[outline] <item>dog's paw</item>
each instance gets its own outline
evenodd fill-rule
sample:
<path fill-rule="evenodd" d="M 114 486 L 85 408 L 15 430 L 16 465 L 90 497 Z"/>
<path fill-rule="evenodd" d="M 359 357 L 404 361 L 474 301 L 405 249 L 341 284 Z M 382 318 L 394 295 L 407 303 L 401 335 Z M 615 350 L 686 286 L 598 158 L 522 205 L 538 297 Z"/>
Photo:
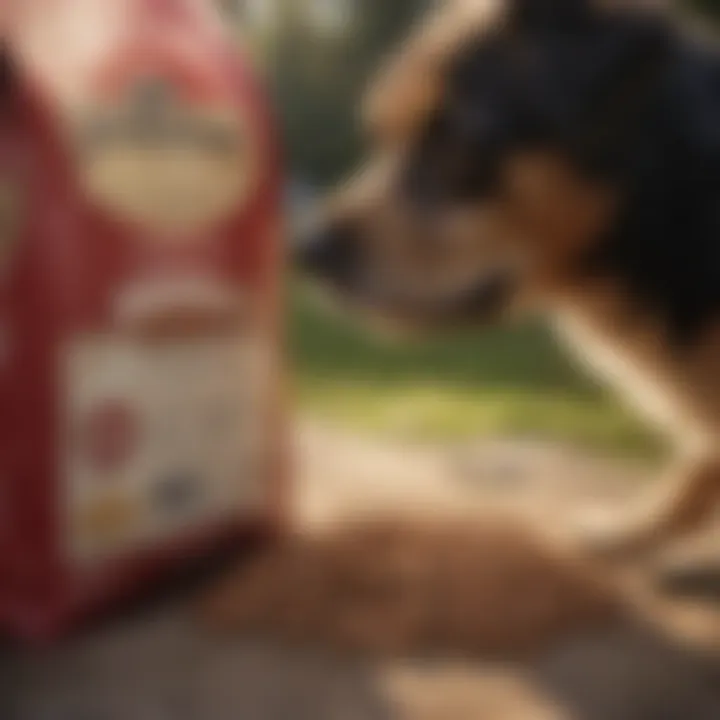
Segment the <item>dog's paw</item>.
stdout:
<path fill-rule="evenodd" d="M 698 535 L 673 544 L 657 557 L 653 567 L 655 582 L 663 593 L 673 596 L 715 603 L 720 599 L 720 561 L 717 550 L 717 536 L 714 532 L 707 535 Z"/>
<path fill-rule="evenodd" d="M 647 516 L 630 515 L 615 508 L 595 506 L 580 512 L 572 523 L 573 536 L 583 551 L 601 559 L 618 563 L 642 561 L 654 553 L 658 546 L 657 525 Z"/>

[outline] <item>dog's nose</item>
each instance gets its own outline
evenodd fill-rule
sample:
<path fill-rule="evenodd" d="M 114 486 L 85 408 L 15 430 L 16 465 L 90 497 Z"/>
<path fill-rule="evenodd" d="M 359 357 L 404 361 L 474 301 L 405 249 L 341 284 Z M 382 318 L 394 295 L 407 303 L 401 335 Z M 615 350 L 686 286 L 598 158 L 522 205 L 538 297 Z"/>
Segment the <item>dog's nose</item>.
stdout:
<path fill-rule="evenodd" d="M 334 223 L 312 231 L 298 241 L 295 253 L 295 262 L 302 270 L 319 279 L 329 281 L 335 284 L 348 284 L 356 274 L 360 258 L 358 233 L 351 223 Z"/>

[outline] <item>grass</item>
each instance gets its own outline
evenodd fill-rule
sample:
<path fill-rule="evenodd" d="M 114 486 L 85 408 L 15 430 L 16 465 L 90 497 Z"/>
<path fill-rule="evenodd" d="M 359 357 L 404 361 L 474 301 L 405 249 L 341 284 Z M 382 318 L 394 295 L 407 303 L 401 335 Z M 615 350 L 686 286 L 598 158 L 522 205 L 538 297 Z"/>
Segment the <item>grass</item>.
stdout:
<path fill-rule="evenodd" d="M 542 326 L 530 325 L 509 329 L 496 329 L 404 345 L 374 338 L 350 318 L 336 316 L 321 309 L 305 289 L 299 288 L 293 294 L 290 330 L 290 342 L 296 370 L 296 387 L 300 406 L 335 422 L 359 429 L 415 439 L 462 439 L 482 434 L 545 437 L 623 453 L 648 454 L 657 450 L 652 438 L 614 398 L 575 369 Z"/>

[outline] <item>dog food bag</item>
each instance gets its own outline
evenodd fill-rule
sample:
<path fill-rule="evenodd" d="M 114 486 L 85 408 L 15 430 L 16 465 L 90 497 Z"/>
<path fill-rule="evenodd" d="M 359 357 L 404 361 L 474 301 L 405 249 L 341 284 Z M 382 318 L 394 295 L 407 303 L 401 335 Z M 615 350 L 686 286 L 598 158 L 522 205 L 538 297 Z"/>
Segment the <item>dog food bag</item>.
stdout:
<path fill-rule="evenodd" d="M 208 2 L 179 0 L 24 0 L 13 14 L 0 73 L 0 626 L 19 635 L 43 638 L 64 630 L 88 613 L 217 548 L 274 533 L 282 520 L 284 453 L 279 351 L 280 209 L 281 185 L 278 151 L 266 102 L 258 81 Z"/>

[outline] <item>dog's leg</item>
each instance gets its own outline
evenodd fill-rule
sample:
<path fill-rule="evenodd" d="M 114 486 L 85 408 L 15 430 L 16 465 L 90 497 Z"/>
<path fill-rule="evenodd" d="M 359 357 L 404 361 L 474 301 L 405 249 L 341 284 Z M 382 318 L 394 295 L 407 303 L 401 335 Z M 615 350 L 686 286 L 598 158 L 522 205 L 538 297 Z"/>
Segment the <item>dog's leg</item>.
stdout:
<path fill-rule="evenodd" d="M 615 512 L 596 514 L 582 523 L 581 534 L 591 549 L 603 554 L 621 557 L 633 557 L 656 549 L 665 542 L 687 535 L 700 527 L 714 511 L 720 498 L 720 456 L 711 456 L 685 461 L 675 470 L 671 479 L 660 491 L 654 491 L 650 500 L 639 504 L 639 509 L 631 510 L 623 519 Z"/>

